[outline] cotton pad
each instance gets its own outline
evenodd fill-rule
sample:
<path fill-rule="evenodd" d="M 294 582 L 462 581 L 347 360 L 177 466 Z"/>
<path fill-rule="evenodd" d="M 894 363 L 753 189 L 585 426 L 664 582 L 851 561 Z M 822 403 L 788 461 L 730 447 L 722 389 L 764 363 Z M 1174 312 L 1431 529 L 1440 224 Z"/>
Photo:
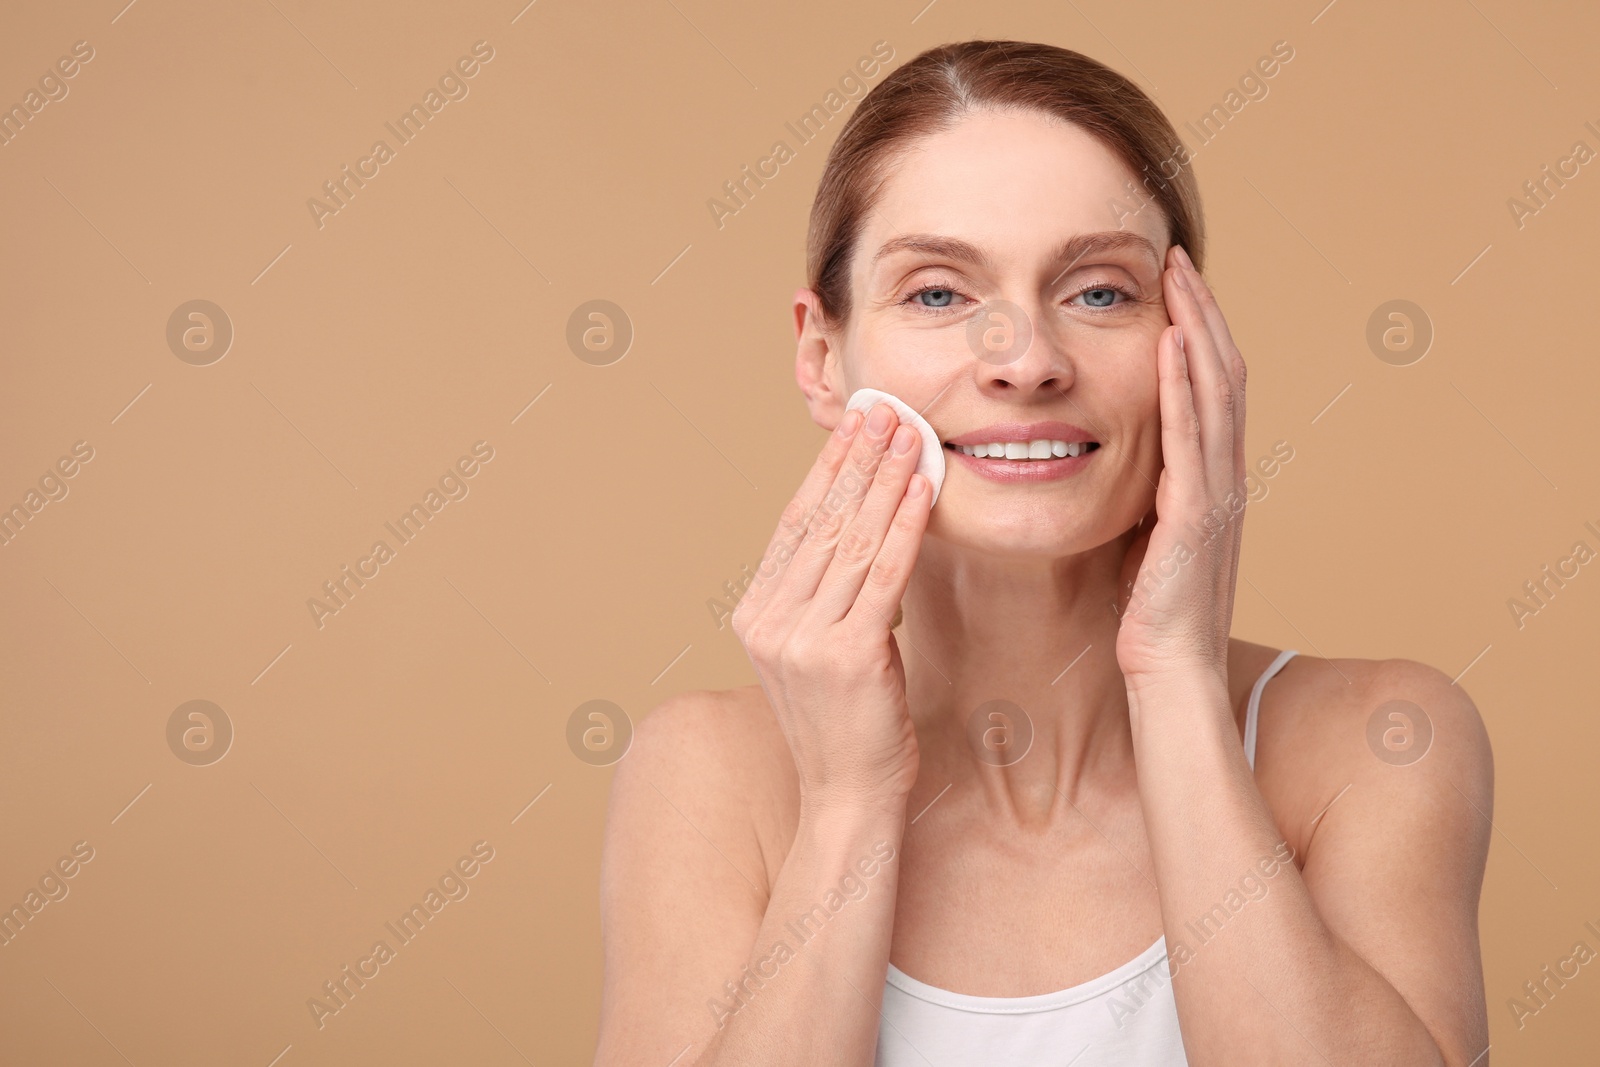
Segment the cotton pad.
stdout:
<path fill-rule="evenodd" d="M 916 470 L 928 479 L 932 492 L 931 506 L 936 503 L 945 473 L 945 460 L 942 443 L 930 424 L 912 407 L 897 397 L 877 389 L 863 388 L 856 391 L 847 402 L 845 410 L 861 410 L 864 415 L 878 402 L 886 403 L 896 411 L 902 423 L 912 425 L 923 438 Z"/>

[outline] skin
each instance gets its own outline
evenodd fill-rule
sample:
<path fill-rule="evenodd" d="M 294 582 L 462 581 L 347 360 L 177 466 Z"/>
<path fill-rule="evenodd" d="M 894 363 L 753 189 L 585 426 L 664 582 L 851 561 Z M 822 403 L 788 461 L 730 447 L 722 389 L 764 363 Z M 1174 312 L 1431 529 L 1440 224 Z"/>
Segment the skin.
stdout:
<path fill-rule="evenodd" d="M 1476 915 L 1492 815 L 1492 754 L 1473 702 L 1439 670 L 1410 660 L 1293 658 L 1263 691 L 1254 774 L 1241 744 L 1248 689 L 1278 651 L 1229 637 L 1242 522 L 1228 494 L 1244 495 L 1244 365 L 1210 289 L 1169 240 L 1159 209 L 1130 199 L 1131 172 L 1084 131 L 1037 114 L 979 111 L 917 145 L 895 170 L 855 249 L 850 317 L 830 325 L 809 289 L 796 293 L 797 380 L 817 424 L 834 431 L 789 508 L 732 620 L 761 684 L 675 696 L 645 718 L 613 780 L 602 875 L 605 980 L 597 1064 L 872 1064 L 887 962 L 932 985 L 976 996 L 1025 996 L 1061 989 L 1116 969 L 1165 935 L 1189 1064 L 1321 1063 L 1486 1065 L 1488 1040 Z M 997 485 L 950 460 L 937 509 L 912 475 L 919 444 L 896 454 L 892 411 L 881 434 L 842 413 L 850 393 L 866 384 L 892 392 L 921 410 L 943 439 L 996 423 L 1060 419 L 1087 429 L 1102 447 L 1076 477 L 1030 485 Z M 998 697 L 1026 708 L 1035 734 L 1026 758 L 1006 767 L 980 761 L 966 739 L 971 709 Z M 1426 757 L 1405 766 L 1377 759 L 1365 740 L 1372 712 L 1390 699 L 1420 704 L 1434 727 Z M 965 325 L 998 299 L 1023 309 L 1035 333 L 1025 354 L 1006 363 L 974 358 Z M 1185 928 L 1277 855 L 1266 889 L 1202 947 Z M 851 895 L 818 936 L 801 944 L 785 924 L 843 885 Z M 887 241 L 915 233 L 961 239 L 990 261 L 912 247 L 875 259 Z M 1133 244 L 1057 259 L 1067 238 L 1108 231 L 1145 237 L 1154 255 Z M 748 966 L 765 978 L 738 1004 L 726 986 Z M 1186 562 L 1158 584 L 1146 580 L 1183 545 Z M 907 297 L 930 282 L 951 294 Z M 774 961 L 776 941 L 800 948 Z"/>

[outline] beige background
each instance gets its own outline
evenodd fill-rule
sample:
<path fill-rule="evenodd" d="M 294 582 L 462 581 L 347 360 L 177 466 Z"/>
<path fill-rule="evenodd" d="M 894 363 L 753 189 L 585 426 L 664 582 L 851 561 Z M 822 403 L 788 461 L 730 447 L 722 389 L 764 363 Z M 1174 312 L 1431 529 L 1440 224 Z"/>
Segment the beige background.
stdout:
<path fill-rule="evenodd" d="M 0 422 L 0 507 L 18 503 L 78 440 L 95 455 L 0 553 L 4 605 L 0 904 L 18 903 L 79 840 L 95 854 L 0 953 L 0 1060 L 92 1064 L 584 1063 L 593 1054 L 599 991 L 597 871 L 609 770 L 576 759 L 565 726 L 578 704 L 604 697 L 637 719 L 671 693 L 753 680 L 737 642 L 706 608 L 758 553 L 821 441 L 793 386 L 789 299 L 802 274 L 808 201 L 842 115 L 719 230 L 707 204 L 882 39 L 901 63 L 932 44 L 980 36 L 1044 40 L 1096 55 L 1153 93 L 1179 128 L 1211 109 L 1281 39 L 1295 55 L 1196 157 L 1212 237 L 1209 272 L 1251 368 L 1250 457 L 1286 440 L 1296 453 L 1249 512 L 1235 634 L 1323 655 L 1416 658 L 1460 677 L 1487 720 L 1497 759 L 1496 827 L 1481 913 L 1495 1064 L 1593 1063 L 1600 1034 L 1600 964 L 1592 964 L 1519 1030 L 1506 1002 L 1600 923 L 1595 640 L 1600 631 L 1600 566 L 1588 565 L 1519 630 L 1506 602 L 1600 526 L 1594 257 L 1600 163 L 1590 163 L 1519 229 L 1506 202 L 1581 140 L 1600 150 L 1599 12 L 1585 3 L 1073 4 L 880 3 L 769 7 L 704 0 L 342 5 L 115 1 L 9 8 L 0 37 L 0 103 L 15 104 L 81 39 L 95 55 L 0 153 L 5 387 Z M 319 1030 L 307 1004 L 479 840 L 495 851 L 453 902 Z M 319 629 L 305 603 L 376 540 L 479 440 L 495 451 L 455 501 Z M 495 57 L 320 229 L 307 204 L 481 39 Z M 564 339 L 573 310 L 597 298 L 623 307 L 636 332 L 627 356 L 607 367 L 580 362 Z M 1437 333 L 1422 361 L 1393 367 L 1368 350 L 1367 318 L 1392 298 L 1417 302 Z M 189 766 L 167 746 L 168 718 L 195 698 L 220 705 L 236 733 L 221 761 Z M 195 298 L 217 303 L 236 333 L 221 361 L 195 367 L 167 347 L 168 317 Z"/>

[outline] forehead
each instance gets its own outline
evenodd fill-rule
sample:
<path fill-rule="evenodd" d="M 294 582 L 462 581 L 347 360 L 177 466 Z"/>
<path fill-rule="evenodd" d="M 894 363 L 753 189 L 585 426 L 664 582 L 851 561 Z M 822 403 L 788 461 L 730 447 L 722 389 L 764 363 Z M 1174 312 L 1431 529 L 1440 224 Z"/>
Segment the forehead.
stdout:
<path fill-rule="evenodd" d="M 1063 240 L 1079 233 L 1124 229 L 1145 235 L 1160 250 L 1166 242 L 1164 217 L 1128 167 L 1112 151 L 1080 127 L 1034 111 L 980 111 L 967 116 L 951 128 L 917 139 L 897 160 L 863 232 L 863 264 L 869 266 L 883 243 L 898 233 L 935 233 L 963 238 L 990 249 L 1027 254 L 1053 252 Z"/>

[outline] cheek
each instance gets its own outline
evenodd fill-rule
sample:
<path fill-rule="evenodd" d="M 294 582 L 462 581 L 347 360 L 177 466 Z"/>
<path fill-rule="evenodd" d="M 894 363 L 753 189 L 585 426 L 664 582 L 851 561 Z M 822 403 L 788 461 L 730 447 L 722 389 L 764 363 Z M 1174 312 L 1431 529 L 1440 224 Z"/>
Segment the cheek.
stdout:
<path fill-rule="evenodd" d="M 1112 335 L 1107 332 L 1096 338 L 1084 339 L 1076 346 L 1078 379 L 1080 385 L 1094 384 L 1097 393 L 1111 403 L 1111 410 L 1132 421 L 1140 422 L 1156 418 L 1159 412 L 1159 382 L 1156 345 L 1159 331 L 1131 330 Z"/>
<path fill-rule="evenodd" d="M 1131 462 L 1148 473 L 1159 469 L 1161 444 L 1161 410 L 1154 335 L 1135 342 L 1130 338 L 1122 338 L 1115 353 L 1110 353 L 1094 367 L 1080 366 L 1078 386 L 1085 395 L 1092 392 L 1094 408 L 1104 413 L 1109 424 L 1105 428 L 1107 435 L 1116 439 L 1122 463 Z M 1135 479 L 1139 484 L 1148 485 L 1143 479 Z"/>
<path fill-rule="evenodd" d="M 841 366 L 847 391 L 869 386 L 889 392 L 920 410 L 931 403 L 963 372 L 970 373 L 973 360 L 964 342 L 964 333 L 958 330 L 907 330 L 886 326 L 864 328 L 847 343 Z"/>
<path fill-rule="evenodd" d="M 1137 381 L 1129 384 L 1128 407 L 1129 417 L 1137 428 L 1137 441 L 1151 450 L 1159 450 L 1162 430 L 1159 384 L 1153 365 L 1146 374 L 1141 375 Z"/>

